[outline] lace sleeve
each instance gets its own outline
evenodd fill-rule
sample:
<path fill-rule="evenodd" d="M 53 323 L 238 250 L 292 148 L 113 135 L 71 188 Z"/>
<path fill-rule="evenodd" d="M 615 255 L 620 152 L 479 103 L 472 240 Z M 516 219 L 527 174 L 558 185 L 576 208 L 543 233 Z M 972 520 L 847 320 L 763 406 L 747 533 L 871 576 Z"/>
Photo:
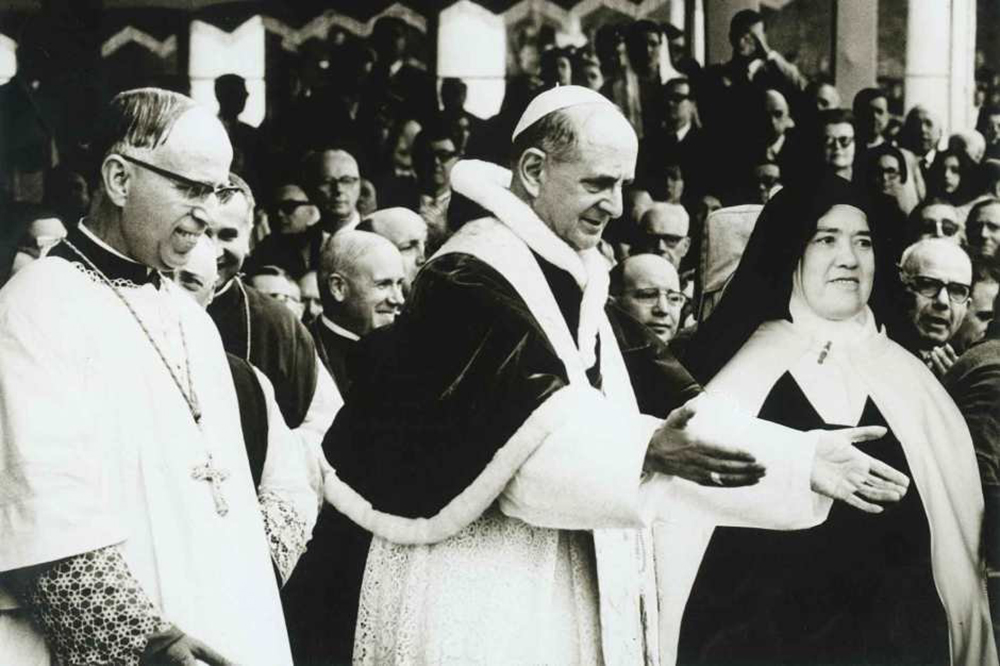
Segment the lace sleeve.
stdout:
<path fill-rule="evenodd" d="M 297 562 L 306 549 L 306 544 L 309 538 L 307 522 L 299 516 L 292 504 L 281 498 L 276 492 L 262 491 L 259 495 L 259 502 L 273 561 L 280 574 L 282 585 L 287 582 Z"/>
<path fill-rule="evenodd" d="M 109 546 L 26 571 L 19 578 L 17 593 L 20 601 L 31 609 L 34 618 L 61 663 L 68 665 L 138 665 L 150 635 L 170 627 L 144 592 L 140 584 L 133 576 L 117 547 Z"/>

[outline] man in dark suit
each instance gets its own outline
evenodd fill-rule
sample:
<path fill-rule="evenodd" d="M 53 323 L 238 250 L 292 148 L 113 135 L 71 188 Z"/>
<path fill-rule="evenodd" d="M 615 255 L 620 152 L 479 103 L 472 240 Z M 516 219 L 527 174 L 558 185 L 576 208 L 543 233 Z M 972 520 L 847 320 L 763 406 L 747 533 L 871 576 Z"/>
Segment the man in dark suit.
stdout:
<path fill-rule="evenodd" d="M 1000 296 L 994 300 L 993 309 L 994 319 L 987 329 L 985 339 L 962 355 L 943 377 L 942 382 L 966 419 L 976 451 L 983 488 L 985 503 L 984 527 L 988 578 L 987 582 L 995 635 L 1000 635 L 1000 531 L 997 527 L 1000 515 L 1000 403 Z"/>
<path fill-rule="evenodd" d="M 352 380 L 348 358 L 357 341 L 371 330 L 393 323 L 403 303 L 404 262 L 399 250 L 388 240 L 372 232 L 349 230 L 338 233 L 325 244 L 320 258 L 318 277 L 323 313 L 312 325 L 312 331 L 320 358 L 332 375 L 341 394 L 346 396 Z"/>
<path fill-rule="evenodd" d="M 686 195 L 695 197 L 700 196 L 708 185 L 704 168 L 710 163 L 706 158 L 706 146 L 702 129 L 695 123 L 696 109 L 690 81 L 683 76 L 669 80 L 663 87 L 665 113 L 663 123 L 653 133 L 644 137 L 640 143 L 639 163 L 643 178 L 656 177 L 663 172 L 667 164 L 678 164 L 684 176 Z"/>

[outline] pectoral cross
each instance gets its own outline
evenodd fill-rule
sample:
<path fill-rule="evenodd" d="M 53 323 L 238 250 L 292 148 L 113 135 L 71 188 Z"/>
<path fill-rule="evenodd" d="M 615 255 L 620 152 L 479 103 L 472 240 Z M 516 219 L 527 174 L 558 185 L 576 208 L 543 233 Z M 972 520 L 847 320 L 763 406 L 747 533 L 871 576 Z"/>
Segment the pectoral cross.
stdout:
<path fill-rule="evenodd" d="M 196 480 L 203 480 L 209 482 L 217 514 L 220 516 L 224 516 L 228 513 L 229 507 L 222 493 L 221 483 L 228 478 L 228 472 L 223 469 L 215 467 L 211 454 L 209 454 L 207 462 L 203 465 L 195 466 L 192 472 L 192 477 Z"/>

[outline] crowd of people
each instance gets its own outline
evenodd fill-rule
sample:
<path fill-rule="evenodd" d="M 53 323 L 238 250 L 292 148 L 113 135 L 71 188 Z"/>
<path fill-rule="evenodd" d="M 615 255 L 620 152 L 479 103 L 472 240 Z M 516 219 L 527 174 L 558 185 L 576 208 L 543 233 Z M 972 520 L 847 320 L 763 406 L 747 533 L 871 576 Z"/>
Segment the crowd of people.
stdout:
<path fill-rule="evenodd" d="M 940 119 L 920 105 L 894 117 L 887 91 L 865 88 L 847 105 L 831 82 L 809 79 L 769 44 L 762 15 L 746 9 L 731 17 L 729 61 L 704 68 L 686 52 L 683 31 L 647 20 L 601 27 L 588 47 L 545 49 L 538 74 L 511 78 L 500 113 L 484 121 L 465 110 L 466 84 L 435 80 L 409 53 L 400 22 L 380 19 L 369 41 L 343 44 L 297 88 L 291 103 L 256 129 L 239 121 L 249 93 L 238 75 L 217 78 L 218 115 L 176 92 L 144 87 L 115 95 L 88 143 L 89 171 L 58 167 L 47 174 L 44 200 L 10 207 L 22 236 L 0 296 L 0 661 L 8 664 L 592 664 L 998 664 L 995 633 L 1000 600 L 1000 302 L 1000 107 L 987 94 L 976 126 L 943 137 Z"/>

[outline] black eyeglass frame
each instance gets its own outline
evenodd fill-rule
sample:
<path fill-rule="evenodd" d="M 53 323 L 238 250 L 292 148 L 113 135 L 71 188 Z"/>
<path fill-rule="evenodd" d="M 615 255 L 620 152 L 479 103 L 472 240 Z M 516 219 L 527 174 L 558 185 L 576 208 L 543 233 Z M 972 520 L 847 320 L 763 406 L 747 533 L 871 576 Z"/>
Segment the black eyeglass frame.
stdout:
<path fill-rule="evenodd" d="M 910 275 L 902 274 L 902 282 L 911 292 L 919 294 L 927 298 L 936 299 L 942 289 L 946 289 L 950 302 L 956 305 L 966 304 L 971 299 L 971 285 L 955 282 L 950 282 L 927 276 L 919 275 Z M 914 284 L 918 281 L 925 281 L 925 286 L 921 288 Z M 960 288 L 961 293 L 957 293 L 953 288 Z M 934 288 L 933 294 L 930 292 Z"/>
<path fill-rule="evenodd" d="M 238 192 L 240 192 L 240 188 L 229 183 L 222 185 L 216 185 L 188 177 L 152 164 L 123 153 L 115 153 L 127 161 L 184 187 L 188 188 L 196 193 L 189 196 L 190 199 L 201 202 L 207 201 L 213 193 L 221 205 L 225 204 Z"/>

